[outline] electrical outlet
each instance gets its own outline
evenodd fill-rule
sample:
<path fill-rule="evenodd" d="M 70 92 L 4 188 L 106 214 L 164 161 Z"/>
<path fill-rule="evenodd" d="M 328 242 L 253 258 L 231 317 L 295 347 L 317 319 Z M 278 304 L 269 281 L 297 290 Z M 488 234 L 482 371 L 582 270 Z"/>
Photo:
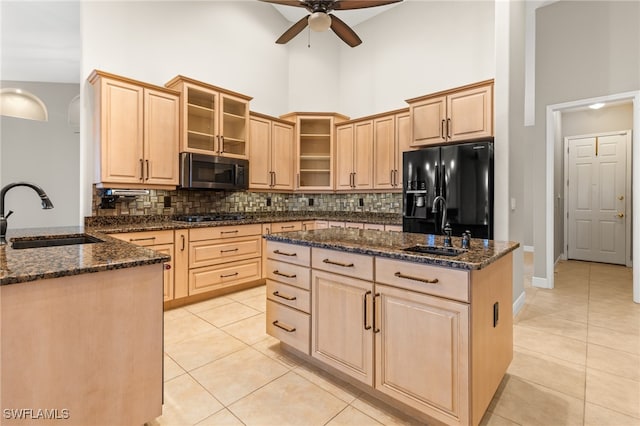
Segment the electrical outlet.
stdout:
<path fill-rule="evenodd" d="M 314 204 L 314 200 L 313 198 L 309 198 L 308 203 L 309 206 L 313 206 Z"/>
<path fill-rule="evenodd" d="M 164 196 L 164 207 L 166 208 L 170 208 L 171 206 L 171 197 L 169 196 Z"/>
<path fill-rule="evenodd" d="M 364 206 L 364 202 L 363 198 L 359 198 L 359 206 L 362 207 Z"/>
<path fill-rule="evenodd" d="M 267 197 L 266 200 L 266 206 L 269 207 L 273 204 L 272 203 L 271 197 Z"/>

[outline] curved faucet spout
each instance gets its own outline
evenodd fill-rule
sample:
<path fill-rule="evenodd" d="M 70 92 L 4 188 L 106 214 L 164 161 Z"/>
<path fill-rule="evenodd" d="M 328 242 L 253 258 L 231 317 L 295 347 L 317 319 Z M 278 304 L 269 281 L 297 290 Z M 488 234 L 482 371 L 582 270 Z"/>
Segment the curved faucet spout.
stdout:
<path fill-rule="evenodd" d="M 43 209 L 52 209 L 54 206 L 43 189 L 34 184 L 26 182 L 15 182 L 7 185 L 0 190 L 0 245 L 6 244 L 7 218 L 14 212 L 10 211 L 5 215 L 5 194 L 11 189 L 18 186 L 25 186 L 34 190 L 40 197 Z"/>
<path fill-rule="evenodd" d="M 444 233 L 444 228 L 447 222 L 447 209 L 446 200 L 443 196 L 439 195 L 434 198 L 434 199 L 432 207 L 432 213 L 437 213 L 437 207 L 438 203 L 442 203 L 443 209 L 442 219 L 441 224 L 441 229 Z"/>

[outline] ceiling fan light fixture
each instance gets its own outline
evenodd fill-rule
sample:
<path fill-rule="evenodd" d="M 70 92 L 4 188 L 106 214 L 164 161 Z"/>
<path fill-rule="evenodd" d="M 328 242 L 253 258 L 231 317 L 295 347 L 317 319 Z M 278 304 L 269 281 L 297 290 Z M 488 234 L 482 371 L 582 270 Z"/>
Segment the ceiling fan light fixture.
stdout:
<path fill-rule="evenodd" d="M 332 22 L 331 18 L 327 13 L 323 12 L 315 12 L 308 16 L 308 24 L 311 30 L 318 32 L 322 32 L 327 31 L 330 27 Z"/>
<path fill-rule="evenodd" d="M 0 90 L 0 115 L 19 118 L 41 121 L 48 121 L 48 111 L 43 101 L 36 96 L 24 90 L 16 88 L 4 88 Z"/>

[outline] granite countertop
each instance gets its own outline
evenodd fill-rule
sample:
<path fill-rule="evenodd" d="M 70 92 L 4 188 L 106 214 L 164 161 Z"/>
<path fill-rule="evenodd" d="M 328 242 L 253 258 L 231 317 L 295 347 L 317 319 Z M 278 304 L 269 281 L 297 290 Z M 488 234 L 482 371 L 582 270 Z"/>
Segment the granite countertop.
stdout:
<path fill-rule="evenodd" d="M 348 222 L 359 222 L 392 225 L 402 225 L 402 218 L 401 214 L 383 213 L 349 212 L 342 211 L 334 212 L 319 212 L 310 211 L 306 212 L 285 212 L 237 213 L 244 215 L 244 219 L 202 222 L 184 222 L 175 220 L 175 216 L 163 216 L 159 215 L 143 216 L 98 216 L 85 218 L 85 227 L 104 233 L 116 233 L 167 230 L 234 225 L 272 223 L 280 222 L 314 220 L 322 220 Z"/>
<path fill-rule="evenodd" d="M 481 269 L 491 264 L 508 253 L 519 247 L 519 243 L 477 239 L 471 239 L 470 249 L 462 254 L 455 256 L 410 253 L 402 249 L 418 245 L 443 246 L 443 236 L 439 236 L 399 232 L 383 232 L 371 230 L 335 228 L 329 229 L 306 231 L 297 231 L 267 235 L 263 237 L 268 240 L 307 246 L 333 249 L 353 253 L 384 257 L 414 262 L 466 270 Z M 452 237 L 453 247 L 461 248 L 461 237 Z"/>
<path fill-rule="evenodd" d="M 108 236 L 102 233 L 80 227 L 53 227 L 51 228 L 40 228 L 9 230 L 7 237 L 8 244 L 0 246 L 0 285 L 6 285 L 87 273 L 126 268 L 165 262 L 171 258 L 167 255 L 158 253 L 150 249 L 137 246 Z M 97 243 L 35 248 L 29 249 L 15 249 L 11 247 L 11 239 L 33 239 L 37 236 L 74 236 L 79 234 L 86 234 L 97 238 L 103 241 Z"/>

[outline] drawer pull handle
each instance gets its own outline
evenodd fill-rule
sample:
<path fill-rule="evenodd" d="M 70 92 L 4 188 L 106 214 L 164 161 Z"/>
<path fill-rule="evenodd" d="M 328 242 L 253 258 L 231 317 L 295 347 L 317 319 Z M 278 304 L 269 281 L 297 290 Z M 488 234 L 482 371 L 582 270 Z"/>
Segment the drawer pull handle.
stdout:
<path fill-rule="evenodd" d="M 297 300 L 297 297 L 293 296 L 288 296 L 280 294 L 279 291 L 274 291 L 273 294 L 275 296 L 289 301 L 293 301 Z"/>
<path fill-rule="evenodd" d="M 296 278 L 297 275 L 295 274 L 287 274 L 283 273 L 278 270 L 274 270 L 273 273 L 273 274 L 278 275 L 283 277 L 293 279 L 291 278 Z"/>
<path fill-rule="evenodd" d="M 296 328 L 294 327 L 290 327 L 283 325 L 280 324 L 278 320 L 274 320 L 272 324 L 277 327 L 287 332 L 291 333 L 296 331 Z"/>
<path fill-rule="evenodd" d="M 276 249 L 273 253 L 276 254 L 284 255 L 285 256 L 289 256 L 294 257 L 292 256 L 297 256 L 297 253 L 293 253 L 281 252 L 281 251 Z"/>
<path fill-rule="evenodd" d="M 292 229 L 296 227 L 293 225 L 289 226 L 282 226 L 281 229 Z"/>
<path fill-rule="evenodd" d="M 323 262 L 323 263 L 330 264 L 343 267 L 354 267 L 354 264 L 352 263 L 345 263 L 333 261 L 328 259 L 324 259 Z"/>
<path fill-rule="evenodd" d="M 130 242 L 139 241 L 152 241 L 156 239 L 156 237 L 147 237 L 143 238 L 130 238 L 129 240 Z"/>
<path fill-rule="evenodd" d="M 237 233 L 240 231 L 236 230 L 232 230 L 234 231 L 222 231 L 219 233 L 224 234 Z"/>
<path fill-rule="evenodd" d="M 220 278 L 226 278 L 236 276 L 238 275 L 238 272 L 235 272 L 235 273 L 224 275 L 220 275 Z"/>
<path fill-rule="evenodd" d="M 238 248 L 233 248 L 235 249 L 220 250 L 221 253 L 234 252 L 238 251 Z"/>
<path fill-rule="evenodd" d="M 403 274 L 400 272 L 396 272 L 394 275 L 397 277 L 412 280 L 431 284 L 435 284 L 439 282 L 440 281 L 436 278 L 432 279 L 426 278 L 417 277 Z"/>

